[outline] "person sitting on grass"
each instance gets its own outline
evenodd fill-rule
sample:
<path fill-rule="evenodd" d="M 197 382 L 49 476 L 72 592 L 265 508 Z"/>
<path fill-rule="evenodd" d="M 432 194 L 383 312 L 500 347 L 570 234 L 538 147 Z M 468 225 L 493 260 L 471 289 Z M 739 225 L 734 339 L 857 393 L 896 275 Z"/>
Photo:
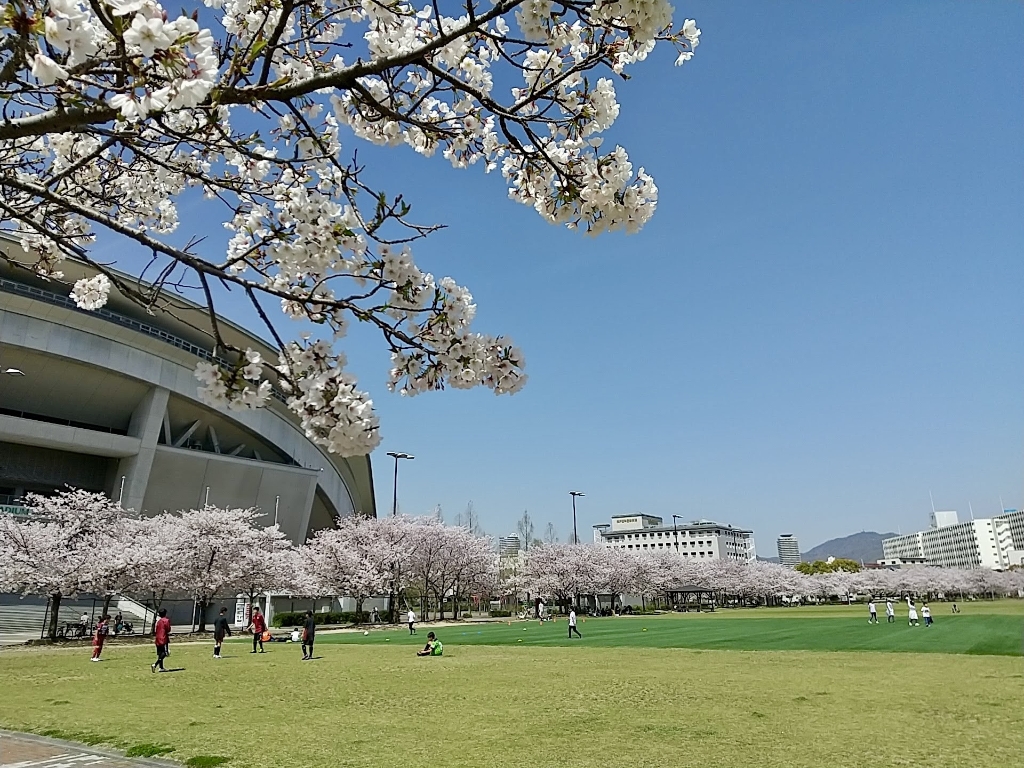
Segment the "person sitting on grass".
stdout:
<path fill-rule="evenodd" d="M 417 652 L 417 656 L 439 656 L 443 655 L 443 645 L 440 640 L 437 639 L 435 633 L 432 631 L 428 633 L 428 642 L 422 650 Z"/>

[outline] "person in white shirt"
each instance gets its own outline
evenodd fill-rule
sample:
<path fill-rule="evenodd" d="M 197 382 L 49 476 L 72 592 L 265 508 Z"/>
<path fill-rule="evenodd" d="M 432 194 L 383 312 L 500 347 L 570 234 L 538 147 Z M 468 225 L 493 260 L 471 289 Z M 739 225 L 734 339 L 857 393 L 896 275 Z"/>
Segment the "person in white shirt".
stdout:
<path fill-rule="evenodd" d="M 930 626 L 933 622 L 930 608 L 926 602 L 922 604 L 921 613 L 924 619 L 926 627 Z"/>
<path fill-rule="evenodd" d="M 892 601 L 887 599 L 886 603 L 886 607 L 887 623 L 895 623 L 894 608 Z"/>
<path fill-rule="evenodd" d="M 410 634 L 416 634 L 415 626 L 416 616 L 413 610 L 410 608 L 407 615 L 407 621 L 409 628 Z"/>
<path fill-rule="evenodd" d="M 290 638 L 291 643 L 297 643 L 301 641 L 301 636 L 298 628 L 294 628 L 291 633 Z"/>
<path fill-rule="evenodd" d="M 878 622 L 877 611 L 875 602 L 872 598 L 868 603 L 869 613 L 869 623 L 877 624 Z"/>
<path fill-rule="evenodd" d="M 915 604 L 909 596 L 906 598 L 908 606 L 908 625 L 915 626 L 919 626 L 919 622 L 918 613 Z"/>
<path fill-rule="evenodd" d="M 570 609 L 568 620 L 568 636 L 571 640 L 575 631 L 576 636 L 580 638 L 582 637 L 577 628 L 577 617 L 574 609 Z"/>
<path fill-rule="evenodd" d="M 538 604 L 538 618 L 542 623 L 545 619 L 545 615 L 546 607 L 544 602 L 541 599 Z"/>

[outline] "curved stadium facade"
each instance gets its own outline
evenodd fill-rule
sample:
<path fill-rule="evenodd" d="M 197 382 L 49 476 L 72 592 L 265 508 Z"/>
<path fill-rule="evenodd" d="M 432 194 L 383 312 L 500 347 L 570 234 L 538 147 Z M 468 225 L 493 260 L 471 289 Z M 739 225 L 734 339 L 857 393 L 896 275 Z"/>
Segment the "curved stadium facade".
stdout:
<path fill-rule="evenodd" d="M 66 485 L 106 493 L 126 507 L 149 515 L 204 505 L 259 507 L 268 526 L 276 516 L 283 531 L 298 545 L 316 530 L 333 526 L 337 518 L 354 513 L 375 514 L 370 457 L 342 460 L 307 440 L 295 416 L 278 400 L 259 410 L 239 412 L 215 410 L 199 401 L 193 372 L 199 359 L 213 359 L 209 320 L 200 306 L 175 298 L 153 316 L 111 290 L 109 304 L 100 311 L 77 310 L 66 286 L 46 282 L 0 258 L 0 370 L 15 368 L 25 375 L 0 375 L 0 503 L 17 506 L 25 492 L 51 492 Z M 265 359 L 276 359 L 277 352 L 259 338 L 224 320 L 221 331 L 230 343 L 259 350 Z M 69 262 L 61 267 L 70 282 L 88 274 L 84 266 Z M 3 237 L 0 248 L 19 262 L 19 244 Z"/>

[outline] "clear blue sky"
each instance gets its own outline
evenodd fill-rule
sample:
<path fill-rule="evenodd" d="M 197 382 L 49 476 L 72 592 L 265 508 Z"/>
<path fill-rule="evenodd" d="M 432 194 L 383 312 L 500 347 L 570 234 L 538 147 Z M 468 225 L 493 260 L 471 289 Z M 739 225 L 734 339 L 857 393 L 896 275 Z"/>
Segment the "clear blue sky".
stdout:
<path fill-rule="evenodd" d="M 443 159 L 360 146 L 360 156 L 387 191 L 405 193 L 417 218 L 450 226 L 415 249 L 421 267 L 469 285 L 479 303 L 478 329 L 510 334 L 525 351 L 531 383 L 515 398 L 453 391 L 405 400 L 384 390 L 388 358 L 377 341 L 356 332 L 348 349 L 352 367 L 375 397 L 385 442 L 373 457 L 379 513 L 390 512 L 392 466 L 386 450 L 408 451 L 418 457 L 401 468 L 399 499 L 403 512 L 424 513 L 440 502 L 449 521 L 472 500 L 490 534 L 506 534 L 524 509 L 532 512 L 539 534 L 551 520 L 563 541 L 571 525 L 570 488 L 586 492 L 579 506 L 581 538 L 613 514 L 635 512 L 708 518 L 755 529 L 760 555 L 773 555 L 779 532 L 796 533 L 805 549 L 827 538 L 864 530 L 913 530 L 927 525 L 930 490 L 938 507 L 993 514 L 1000 504 L 1019 506 L 1024 496 L 1024 419 L 1021 296 L 1024 275 L 1024 8 L 1016 2 L 677 3 L 678 18 L 695 17 L 704 34 L 693 62 L 675 70 L 669 50 L 638 67 L 631 82 L 617 84 L 623 113 L 606 141 L 618 141 L 656 177 L 661 193 L 657 216 L 640 235 L 587 238 L 544 224 L 531 210 L 507 200 L 501 176 L 451 169 Z"/>

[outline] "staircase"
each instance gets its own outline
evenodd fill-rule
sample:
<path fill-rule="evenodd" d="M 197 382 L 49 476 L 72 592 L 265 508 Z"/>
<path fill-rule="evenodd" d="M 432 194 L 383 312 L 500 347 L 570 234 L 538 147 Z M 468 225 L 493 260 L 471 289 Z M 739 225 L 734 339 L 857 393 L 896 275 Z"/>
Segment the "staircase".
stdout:
<path fill-rule="evenodd" d="M 0 645 L 21 644 L 42 637 L 45 633 L 44 623 L 48 623 L 49 617 L 46 599 L 32 596 L 24 597 L 8 594 L 0 594 Z M 111 601 L 109 612 L 113 615 L 120 611 L 125 619 L 134 625 L 135 635 L 144 633 L 152 620 L 153 612 L 131 599 L 119 596 Z M 58 625 L 67 622 L 77 622 L 83 613 L 89 614 L 93 624 L 102 610 L 103 599 L 81 598 L 77 599 L 64 598 L 60 607 Z"/>

